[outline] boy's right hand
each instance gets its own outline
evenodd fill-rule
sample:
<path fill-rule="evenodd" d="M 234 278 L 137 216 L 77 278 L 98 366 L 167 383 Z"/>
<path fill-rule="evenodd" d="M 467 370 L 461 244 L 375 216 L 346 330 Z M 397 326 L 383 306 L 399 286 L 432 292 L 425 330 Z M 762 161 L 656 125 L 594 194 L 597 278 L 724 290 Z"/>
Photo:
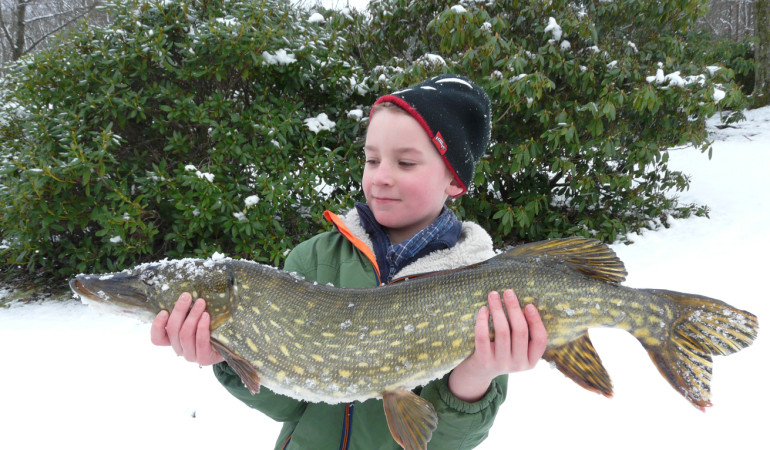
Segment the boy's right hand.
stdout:
<path fill-rule="evenodd" d="M 171 346 L 177 355 L 182 356 L 188 361 L 197 363 L 202 366 L 218 363 L 224 360 L 220 354 L 211 346 L 209 329 L 211 320 L 209 313 L 205 312 L 206 304 L 203 299 L 198 299 L 193 306 L 191 294 L 184 292 L 179 298 L 170 314 L 164 310 L 157 315 L 152 324 L 151 331 L 151 340 L 153 344 L 160 346 Z"/>

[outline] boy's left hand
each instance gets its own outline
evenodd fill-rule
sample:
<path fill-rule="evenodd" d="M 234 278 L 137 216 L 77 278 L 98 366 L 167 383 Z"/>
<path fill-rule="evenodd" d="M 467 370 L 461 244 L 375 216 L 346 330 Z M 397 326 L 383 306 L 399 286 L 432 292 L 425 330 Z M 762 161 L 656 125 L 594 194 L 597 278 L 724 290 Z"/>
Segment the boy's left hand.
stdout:
<path fill-rule="evenodd" d="M 490 292 L 488 296 L 489 307 L 482 307 L 478 312 L 475 329 L 475 351 L 455 368 L 449 378 L 449 389 L 455 396 L 464 401 L 473 402 L 482 398 L 488 389 L 493 379 L 499 375 L 532 369 L 545 352 L 547 341 L 547 334 L 543 323 L 535 306 L 530 304 L 522 311 L 515 293 L 511 290 L 506 290 L 502 296 L 508 315 L 506 318 L 499 292 Z M 488 325 L 490 313 L 494 327 L 494 341 L 491 340 Z"/>

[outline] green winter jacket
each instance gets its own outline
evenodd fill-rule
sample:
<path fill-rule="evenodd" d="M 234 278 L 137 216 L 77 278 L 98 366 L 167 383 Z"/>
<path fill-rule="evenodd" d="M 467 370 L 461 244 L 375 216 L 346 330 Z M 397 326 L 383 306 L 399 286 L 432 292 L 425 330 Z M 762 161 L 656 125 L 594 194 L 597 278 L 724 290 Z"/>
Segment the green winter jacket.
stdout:
<path fill-rule="evenodd" d="M 352 449 L 357 450 L 400 449 L 388 430 L 381 398 L 347 404 L 308 403 L 277 394 L 263 386 L 258 394 L 251 395 L 234 371 L 224 362 L 214 366 L 215 375 L 230 393 L 251 407 L 284 424 L 274 449 Z M 378 286 L 377 270 L 366 250 L 372 248 L 368 236 L 359 223 L 357 212 L 353 210 L 342 218 L 327 214 L 337 227 L 334 231 L 320 234 L 298 245 L 288 256 L 284 269 L 320 283 L 353 288 Z M 434 405 L 439 421 L 428 447 L 432 449 L 472 449 L 485 439 L 506 394 L 507 376 L 498 377 L 483 398 L 473 403 L 461 401 L 450 392 L 447 385 L 448 375 L 415 389 L 416 393 L 427 399 Z M 403 269 L 397 276 L 458 267 L 484 260 L 494 255 L 491 239 L 485 231 L 476 224 L 464 223 L 460 239 L 454 247 L 429 254 Z"/>

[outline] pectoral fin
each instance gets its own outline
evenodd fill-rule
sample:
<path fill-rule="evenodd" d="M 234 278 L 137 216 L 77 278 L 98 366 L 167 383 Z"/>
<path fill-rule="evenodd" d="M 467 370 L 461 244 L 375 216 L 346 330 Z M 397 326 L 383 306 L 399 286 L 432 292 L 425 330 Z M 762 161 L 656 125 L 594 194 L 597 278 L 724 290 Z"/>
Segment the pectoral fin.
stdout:
<path fill-rule="evenodd" d="M 411 392 L 404 390 L 386 392 L 382 395 L 387 423 L 393 437 L 400 446 L 407 450 L 425 450 L 434 430 L 438 424 L 438 419 L 433 405 L 425 399 Z"/>
<path fill-rule="evenodd" d="M 607 397 L 613 397 L 612 384 L 610 378 L 589 338 L 588 332 L 579 338 L 559 347 L 550 349 L 545 352 L 543 359 L 554 364 L 558 370 L 584 388 L 601 394 Z"/>
<path fill-rule="evenodd" d="M 218 351 L 228 364 L 235 371 L 252 394 L 259 394 L 260 386 L 260 379 L 256 369 L 251 363 L 235 353 L 219 341 L 212 338 L 211 343 L 214 349 Z"/>

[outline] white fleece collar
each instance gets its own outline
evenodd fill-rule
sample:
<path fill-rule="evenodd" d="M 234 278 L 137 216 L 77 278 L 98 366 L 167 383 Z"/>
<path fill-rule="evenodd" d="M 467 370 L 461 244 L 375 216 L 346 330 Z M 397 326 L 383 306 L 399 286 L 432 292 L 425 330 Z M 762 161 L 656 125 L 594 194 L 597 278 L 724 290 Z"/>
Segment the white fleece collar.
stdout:
<path fill-rule="evenodd" d="M 482 227 L 472 222 L 462 222 L 462 229 L 457 244 L 451 248 L 438 250 L 418 259 L 405 267 L 394 276 L 395 278 L 429 272 L 453 269 L 477 263 L 489 259 L 495 255 L 492 239 Z M 351 232 L 371 249 L 374 247 L 371 239 L 360 223 L 360 219 L 357 211 L 354 207 L 347 213 L 340 217 L 345 225 L 349 228 Z"/>

